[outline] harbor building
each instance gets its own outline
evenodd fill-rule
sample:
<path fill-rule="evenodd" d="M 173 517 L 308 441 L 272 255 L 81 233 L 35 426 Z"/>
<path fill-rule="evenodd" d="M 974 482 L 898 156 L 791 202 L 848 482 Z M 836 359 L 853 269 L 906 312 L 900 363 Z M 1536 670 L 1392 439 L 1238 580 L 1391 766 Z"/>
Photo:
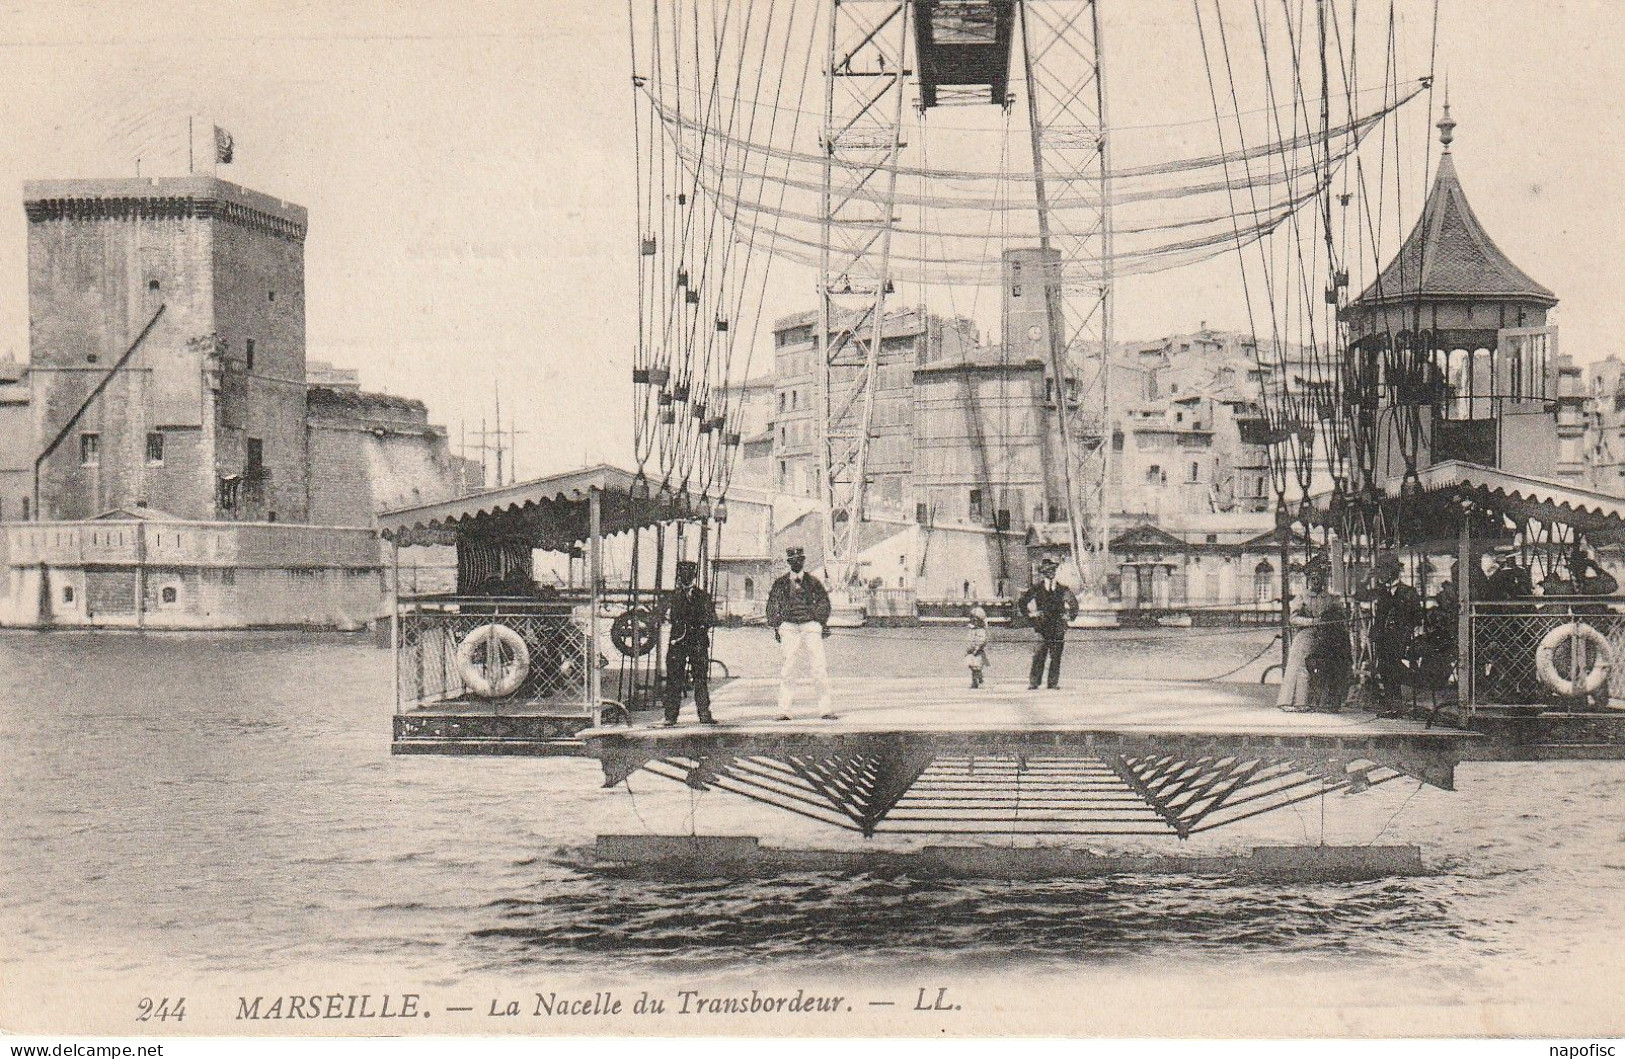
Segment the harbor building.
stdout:
<path fill-rule="evenodd" d="M 0 511 L 4 542 L 0 623 L 30 626 L 64 625 L 225 628 L 254 625 L 356 626 L 380 614 L 385 588 L 373 516 L 384 507 L 446 498 L 468 491 L 467 463 L 450 454 L 445 435 L 418 401 L 361 392 L 357 374 L 307 362 L 304 250 L 308 219 L 305 208 L 207 175 L 169 178 L 40 181 L 26 184 L 30 330 L 27 368 L 0 371 L 0 425 L 11 426 L 0 446 Z"/>

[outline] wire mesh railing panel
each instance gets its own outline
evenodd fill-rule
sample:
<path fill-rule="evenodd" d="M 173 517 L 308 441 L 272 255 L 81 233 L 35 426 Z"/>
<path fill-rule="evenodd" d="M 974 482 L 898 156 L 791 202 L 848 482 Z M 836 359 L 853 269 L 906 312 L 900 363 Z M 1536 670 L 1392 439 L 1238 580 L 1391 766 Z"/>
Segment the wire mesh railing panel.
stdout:
<path fill-rule="evenodd" d="M 537 605 L 499 600 L 458 601 L 437 600 L 433 606 L 407 606 L 399 616 L 398 684 L 403 708 L 461 701 L 479 702 L 500 713 L 504 707 L 540 704 L 566 712 L 588 712 L 588 637 L 585 618 L 568 605 Z"/>
<path fill-rule="evenodd" d="M 1625 674 L 1618 662 L 1625 647 L 1625 603 L 1581 598 L 1560 600 L 1473 604 L 1471 627 L 1475 703 L 1479 705 L 1564 705 L 1625 700 Z M 1599 665 L 1604 668 L 1600 685 L 1590 693 L 1583 689 Z M 1573 690 L 1554 687 L 1553 677 Z"/>

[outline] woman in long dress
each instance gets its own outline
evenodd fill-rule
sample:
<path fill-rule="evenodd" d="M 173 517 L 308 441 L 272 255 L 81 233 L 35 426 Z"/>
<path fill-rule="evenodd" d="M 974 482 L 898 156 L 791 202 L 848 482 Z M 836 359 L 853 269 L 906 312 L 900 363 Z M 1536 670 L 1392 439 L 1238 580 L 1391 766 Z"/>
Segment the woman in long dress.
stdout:
<path fill-rule="evenodd" d="M 1315 707 L 1315 684 L 1311 661 L 1315 652 L 1317 637 L 1332 631 L 1319 628 L 1331 600 L 1326 591 L 1328 578 L 1324 571 L 1316 569 L 1309 572 L 1307 591 L 1294 602 L 1290 618 L 1292 635 L 1277 704 L 1281 709 L 1291 712 L 1307 712 Z"/>

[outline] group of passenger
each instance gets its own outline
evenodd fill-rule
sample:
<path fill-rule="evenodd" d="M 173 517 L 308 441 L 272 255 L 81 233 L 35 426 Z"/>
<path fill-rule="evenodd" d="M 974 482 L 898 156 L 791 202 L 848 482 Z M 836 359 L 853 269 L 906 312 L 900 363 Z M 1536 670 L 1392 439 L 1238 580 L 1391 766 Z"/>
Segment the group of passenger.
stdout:
<path fill-rule="evenodd" d="M 1459 643 L 1459 570 L 1453 564 L 1450 577 L 1439 585 L 1429 606 L 1404 578 L 1399 555 L 1386 551 L 1377 557 L 1369 577 L 1352 593 L 1352 600 L 1369 608 L 1368 642 L 1370 663 L 1365 682 L 1378 716 L 1393 717 L 1403 715 L 1403 688 L 1440 691 L 1452 679 Z M 1305 593 L 1293 602 L 1290 619 L 1292 634 L 1278 700 L 1280 708 L 1289 712 L 1336 712 L 1343 707 L 1356 683 L 1351 634 L 1351 616 L 1341 597 L 1328 591 L 1331 573 L 1325 562 L 1316 562 L 1307 571 Z M 1506 603 L 1549 597 L 1606 596 L 1618 592 L 1618 580 L 1599 566 L 1583 546 L 1575 545 L 1562 564 L 1554 564 L 1536 590 L 1530 571 L 1515 557 L 1486 553 L 1481 566 L 1472 570 L 1471 599 L 1478 603 Z"/>
<path fill-rule="evenodd" d="M 823 642 L 830 634 L 831 602 L 821 581 L 805 569 L 805 551 L 792 545 L 785 553 L 786 572 L 774 582 L 766 605 L 766 620 L 782 650 L 777 720 L 793 720 L 797 670 L 804 666 L 816 689 L 814 717 L 835 720 Z M 697 583 L 698 565 L 686 560 L 676 565 L 676 587 L 664 605 L 663 619 L 669 627 L 663 727 L 677 726 L 684 699 L 691 691 L 700 724 L 716 724 L 710 710 L 709 663 L 711 633 L 717 619 L 713 598 Z M 1038 563 L 1038 575 L 1016 604 L 1017 613 L 1028 620 L 1038 635 L 1029 675 L 1029 689 L 1058 688 L 1067 627 L 1078 614 L 1078 600 L 1070 588 L 1057 580 L 1059 561 L 1047 556 Z M 981 688 L 988 663 L 988 614 L 978 605 L 969 614 L 970 637 L 966 657 L 972 688 Z"/>

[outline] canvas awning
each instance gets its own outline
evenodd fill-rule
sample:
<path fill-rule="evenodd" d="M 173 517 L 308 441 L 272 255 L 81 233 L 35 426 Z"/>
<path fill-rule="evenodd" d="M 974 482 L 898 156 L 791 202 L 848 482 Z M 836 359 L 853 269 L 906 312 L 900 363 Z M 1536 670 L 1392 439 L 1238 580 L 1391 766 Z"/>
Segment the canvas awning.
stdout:
<path fill-rule="evenodd" d="M 1527 522 L 1572 527 L 1594 545 L 1625 541 L 1625 500 L 1575 485 L 1522 475 L 1463 461 L 1446 461 L 1424 470 L 1407 493 L 1400 477 L 1385 481 L 1380 502 L 1388 522 L 1403 545 L 1422 547 L 1437 545 L 1452 547 L 1459 529 L 1463 499 L 1475 506 L 1473 538 L 1486 543 L 1498 537 L 1505 539 Z M 1311 518 L 1316 523 L 1335 523 L 1331 494 L 1315 496 Z M 1506 519 L 1516 526 L 1508 530 Z"/>
<path fill-rule="evenodd" d="M 380 535 L 400 546 L 451 545 L 463 540 L 527 540 L 535 549 L 564 552 L 589 538 L 589 503 L 593 493 L 599 494 L 601 534 L 609 536 L 666 521 L 717 516 L 714 506 L 660 489 L 630 472 L 607 464 L 480 492 L 449 500 L 390 511 L 379 516 Z"/>
<path fill-rule="evenodd" d="M 1521 522 L 1533 521 L 1574 527 L 1592 541 L 1617 540 L 1625 535 L 1625 500 L 1576 486 L 1517 474 L 1462 461 L 1448 461 L 1429 468 L 1419 476 L 1423 494 L 1442 493 L 1473 500 Z M 1397 481 L 1392 492 L 1398 492 Z"/>

